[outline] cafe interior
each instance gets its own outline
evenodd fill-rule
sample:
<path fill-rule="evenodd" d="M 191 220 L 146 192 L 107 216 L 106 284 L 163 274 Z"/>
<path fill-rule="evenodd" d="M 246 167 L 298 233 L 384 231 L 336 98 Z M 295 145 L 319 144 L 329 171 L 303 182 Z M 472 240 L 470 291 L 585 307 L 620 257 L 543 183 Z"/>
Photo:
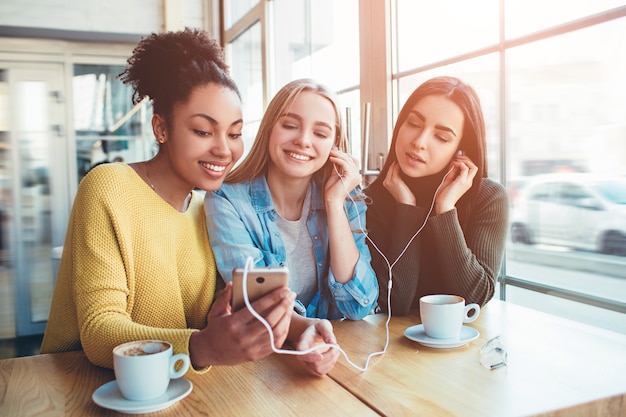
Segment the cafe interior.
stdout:
<path fill-rule="evenodd" d="M 111 415 L 160 411 L 165 415 L 328 415 L 521 416 L 626 416 L 626 85 L 626 3 L 619 0 L 494 0 L 470 1 L 360 0 L 108 0 L 1 0 L 0 11 L 0 415 Z M 438 75 L 453 75 L 473 86 L 480 98 L 485 118 L 489 177 L 505 186 L 509 201 L 509 223 L 505 254 L 493 299 L 482 308 L 467 340 L 449 345 L 418 343 L 409 331 L 420 323 L 419 311 L 399 317 L 374 314 L 356 322 L 338 321 L 332 324 L 343 353 L 332 371 L 324 377 L 308 374 L 293 357 L 276 354 L 260 361 L 185 376 L 194 388 L 167 403 L 141 408 L 105 408 L 93 402 L 94 390 L 115 378 L 110 370 L 92 366 L 82 352 L 39 355 L 39 348 L 46 324 L 72 203 L 80 181 L 95 164 L 120 160 L 128 163 L 150 159 L 157 151 L 151 124 L 152 109 L 149 100 L 133 106 L 130 89 L 117 78 L 138 41 L 151 33 L 187 28 L 205 29 L 224 46 L 226 62 L 243 98 L 244 156 L 252 143 L 268 102 L 283 85 L 297 78 L 313 78 L 337 92 L 348 131 L 349 152 L 359 160 L 363 187 L 375 180 L 387 156 L 394 122 L 409 94 L 424 81 Z M 484 360 L 496 351 L 498 360 Z"/>

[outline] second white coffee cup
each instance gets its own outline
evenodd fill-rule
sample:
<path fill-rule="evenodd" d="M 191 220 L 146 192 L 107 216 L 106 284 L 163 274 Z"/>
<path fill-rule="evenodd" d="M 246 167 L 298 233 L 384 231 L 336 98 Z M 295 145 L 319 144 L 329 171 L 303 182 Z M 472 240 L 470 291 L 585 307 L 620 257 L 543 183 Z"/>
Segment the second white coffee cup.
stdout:
<path fill-rule="evenodd" d="M 158 397 L 166 392 L 170 380 L 182 377 L 190 367 L 190 360 L 188 355 L 183 353 L 173 354 L 172 344 L 166 341 L 156 340 L 140 340 L 122 344 L 113 349 L 114 371 L 119 390 L 126 399 L 136 401 L 148 400 Z"/>
<path fill-rule="evenodd" d="M 459 339 L 463 324 L 472 322 L 478 318 L 480 311 L 480 306 L 474 303 L 466 305 L 463 297 L 452 295 L 439 294 L 420 297 L 420 315 L 422 323 L 424 327 L 424 331 L 428 337 L 440 339 Z"/>

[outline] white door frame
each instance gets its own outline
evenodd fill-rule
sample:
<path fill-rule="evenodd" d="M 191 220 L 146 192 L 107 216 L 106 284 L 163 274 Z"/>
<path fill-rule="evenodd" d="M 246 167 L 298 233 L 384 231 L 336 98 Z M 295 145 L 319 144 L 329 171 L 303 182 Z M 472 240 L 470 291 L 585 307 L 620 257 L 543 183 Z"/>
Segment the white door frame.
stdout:
<path fill-rule="evenodd" d="M 0 61 L 0 66 L 7 74 L 9 106 L 12 111 L 9 117 L 9 141 L 11 149 L 12 193 L 12 220 L 9 247 L 11 252 L 15 311 L 16 336 L 20 336 L 43 333 L 47 320 L 47 313 L 56 275 L 57 263 L 52 261 L 51 248 L 63 244 L 68 214 L 68 145 L 65 112 L 64 64 L 60 63 L 43 63 Z M 44 149 L 48 156 L 43 161 L 47 171 L 50 192 L 46 195 L 36 192 L 28 196 L 22 174 L 27 167 L 23 166 L 26 158 L 42 158 Z M 20 86 L 27 85 L 38 86 L 38 92 L 48 96 L 39 110 L 45 113 L 41 120 L 44 124 L 36 129 L 35 109 L 31 107 L 20 114 Z M 34 216 L 37 236 L 33 239 L 29 227 L 33 227 L 27 216 L 25 202 L 34 199 L 40 202 Z M 46 139 L 46 143 L 24 144 L 23 140 L 34 137 Z M 49 223 L 40 221 L 49 218 Z M 18 131 L 18 126 L 25 127 Z M 41 240 L 41 235 L 48 236 Z M 29 117 L 33 122 L 31 128 Z"/>

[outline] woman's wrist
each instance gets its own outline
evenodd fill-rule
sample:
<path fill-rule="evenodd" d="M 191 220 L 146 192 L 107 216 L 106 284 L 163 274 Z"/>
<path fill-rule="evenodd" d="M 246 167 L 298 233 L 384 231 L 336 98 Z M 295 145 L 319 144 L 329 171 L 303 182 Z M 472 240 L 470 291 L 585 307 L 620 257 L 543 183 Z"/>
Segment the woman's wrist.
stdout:
<path fill-rule="evenodd" d="M 435 215 L 438 215 L 449 211 L 455 208 L 455 205 L 453 204 L 440 203 L 436 202 L 435 204 L 434 211 Z"/>
<path fill-rule="evenodd" d="M 310 325 L 315 323 L 321 319 L 305 317 L 293 312 L 291 323 L 288 336 L 288 341 L 295 346 L 300 338 L 301 335 Z"/>
<path fill-rule="evenodd" d="M 325 202 L 325 209 L 327 213 L 327 215 L 331 215 L 334 213 L 340 214 L 345 217 L 344 210 L 344 201 L 342 200 L 330 200 L 326 199 Z"/>
<path fill-rule="evenodd" d="M 201 338 L 202 336 L 200 330 L 192 333 L 189 339 L 189 343 L 188 347 L 189 351 L 189 355 L 192 366 L 195 369 L 201 369 L 211 365 L 210 360 L 207 356 L 204 351 L 202 342 Z"/>

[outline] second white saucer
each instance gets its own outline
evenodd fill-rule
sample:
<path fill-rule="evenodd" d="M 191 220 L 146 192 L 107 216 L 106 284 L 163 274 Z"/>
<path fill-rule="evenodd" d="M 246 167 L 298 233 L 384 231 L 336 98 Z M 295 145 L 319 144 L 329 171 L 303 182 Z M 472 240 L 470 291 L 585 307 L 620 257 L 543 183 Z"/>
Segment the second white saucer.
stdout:
<path fill-rule="evenodd" d="M 436 348 L 453 348 L 462 346 L 475 339 L 478 338 L 479 334 L 478 330 L 468 326 L 463 326 L 461 330 L 460 337 L 457 339 L 442 339 L 432 338 L 426 335 L 423 324 L 421 324 L 408 327 L 403 334 L 409 339 L 417 342 L 427 347 Z"/>

